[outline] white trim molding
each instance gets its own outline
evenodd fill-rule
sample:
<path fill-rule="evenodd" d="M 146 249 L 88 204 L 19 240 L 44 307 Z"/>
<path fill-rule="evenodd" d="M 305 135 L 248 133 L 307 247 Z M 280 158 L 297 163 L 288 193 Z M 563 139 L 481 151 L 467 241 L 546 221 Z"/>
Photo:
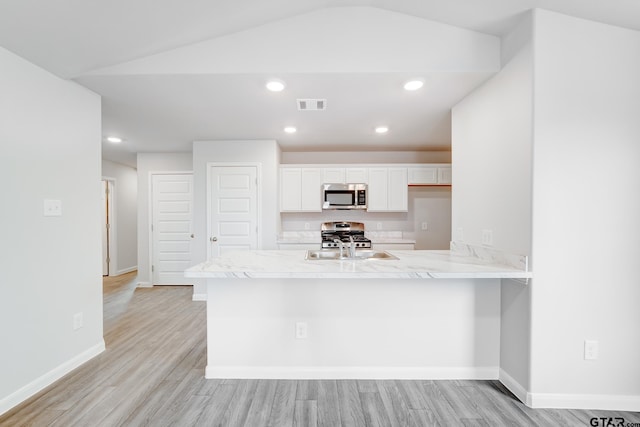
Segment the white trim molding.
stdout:
<path fill-rule="evenodd" d="M 116 272 L 115 276 L 118 276 L 138 270 L 137 269 L 137 265 L 131 267 L 119 270 Z"/>
<path fill-rule="evenodd" d="M 333 366 L 329 367 L 315 366 L 206 366 L 205 377 L 211 379 L 235 378 L 240 379 L 372 379 L 427 380 L 452 380 L 456 379 L 465 380 L 493 380 L 498 378 L 498 367 L 369 367 Z"/>
<path fill-rule="evenodd" d="M 67 374 L 96 356 L 105 351 L 105 343 L 102 339 L 100 342 L 65 362 L 48 372 L 6 397 L 0 400 L 0 416 L 35 394 L 47 387 Z"/>
<path fill-rule="evenodd" d="M 192 301 L 206 301 L 207 299 L 207 294 L 205 293 L 194 293 L 192 296 Z"/>
<path fill-rule="evenodd" d="M 521 401 L 529 407 L 534 408 L 570 409 L 593 410 L 607 410 L 640 412 L 640 396 L 636 395 L 603 395 L 581 394 L 539 393 L 532 393 L 527 390 L 504 370 L 500 368 L 499 377 L 500 382 L 516 396 Z"/>
<path fill-rule="evenodd" d="M 525 388 L 505 371 L 500 367 L 499 375 L 498 379 L 502 384 L 522 402 L 529 406 L 528 400 L 529 394 Z"/>
<path fill-rule="evenodd" d="M 526 404 L 532 408 L 576 409 L 621 411 L 640 412 L 640 395 L 606 395 L 584 394 L 567 394 L 545 393 L 528 393 Z"/>
<path fill-rule="evenodd" d="M 152 288 L 153 286 L 151 282 L 138 282 L 137 285 L 137 287 L 142 288 Z"/>

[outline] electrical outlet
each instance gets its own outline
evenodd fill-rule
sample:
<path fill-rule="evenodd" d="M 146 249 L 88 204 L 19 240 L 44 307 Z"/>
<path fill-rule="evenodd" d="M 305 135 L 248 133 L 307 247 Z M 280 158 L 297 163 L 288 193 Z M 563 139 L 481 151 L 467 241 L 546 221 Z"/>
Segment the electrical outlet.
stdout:
<path fill-rule="evenodd" d="M 491 230 L 486 229 L 482 230 L 482 244 L 485 245 L 489 246 L 493 245 L 493 234 L 492 230 Z"/>
<path fill-rule="evenodd" d="M 305 230 L 309 230 L 310 229 L 310 225 L 308 222 L 304 224 L 304 228 Z"/>
<path fill-rule="evenodd" d="M 426 230 L 428 229 L 427 224 L 427 222 L 422 222 L 421 227 L 422 230 Z"/>
<path fill-rule="evenodd" d="M 587 360 L 597 360 L 598 358 L 598 341 L 594 340 L 585 340 L 584 343 L 584 359 Z"/>
<path fill-rule="evenodd" d="M 456 240 L 459 241 L 464 241 L 464 232 L 462 227 L 458 227 L 456 232 L 457 236 Z"/>
<path fill-rule="evenodd" d="M 74 314 L 73 319 L 73 330 L 77 330 L 83 327 L 83 313 L 81 312 Z"/>
<path fill-rule="evenodd" d="M 61 216 L 62 214 L 61 204 L 61 200 L 57 200 L 45 199 L 43 205 L 44 203 L 44 216 Z"/>
<path fill-rule="evenodd" d="M 306 322 L 296 322 L 295 327 L 295 338 L 298 339 L 305 339 L 307 338 L 308 330 L 308 326 Z"/>
<path fill-rule="evenodd" d="M 382 224 L 381 222 L 377 222 L 376 226 L 377 228 L 377 230 L 381 230 L 382 228 Z"/>

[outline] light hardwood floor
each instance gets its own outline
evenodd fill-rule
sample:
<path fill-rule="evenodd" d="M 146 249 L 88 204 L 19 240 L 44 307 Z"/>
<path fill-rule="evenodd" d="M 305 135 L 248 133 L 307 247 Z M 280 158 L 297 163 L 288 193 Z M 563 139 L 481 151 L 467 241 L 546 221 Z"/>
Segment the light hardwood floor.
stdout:
<path fill-rule="evenodd" d="M 0 426 L 245 426 L 250 427 L 275 426 L 589 426 L 591 417 L 623 417 L 626 423 L 640 423 L 640 414 L 627 412 L 530 409 L 519 402 L 497 381 L 390 381 L 330 380 L 324 381 L 288 380 L 207 380 L 203 378 L 206 361 L 205 320 L 205 302 L 191 302 L 192 287 L 175 287 L 135 288 L 135 274 L 104 279 L 104 303 L 106 351 L 0 418 Z"/>

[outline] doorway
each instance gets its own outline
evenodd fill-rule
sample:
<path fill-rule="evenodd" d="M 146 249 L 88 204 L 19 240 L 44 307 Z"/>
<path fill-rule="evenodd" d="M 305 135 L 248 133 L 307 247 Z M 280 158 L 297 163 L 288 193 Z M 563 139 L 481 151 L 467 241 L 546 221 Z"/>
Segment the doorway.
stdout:
<path fill-rule="evenodd" d="M 257 249 L 259 241 L 258 224 L 259 213 L 258 188 L 259 165 L 222 165 L 210 164 L 208 168 L 207 214 L 208 222 L 208 237 L 209 241 L 207 254 L 208 258 L 217 257 L 229 251 Z"/>
<path fill-rule="evenodd" d="M 194 235 L 192 230 L 193 212 L 193 173 L 177 173 L 175 174 L 153 174 L 151 181 L 151 193 L 152 197 L 151 210 L 151 276 L 153 285 L 166 285 L 187 284 L 184 277 L 184 270 L 191 266 L 193 247 L 192 239 Z"/>

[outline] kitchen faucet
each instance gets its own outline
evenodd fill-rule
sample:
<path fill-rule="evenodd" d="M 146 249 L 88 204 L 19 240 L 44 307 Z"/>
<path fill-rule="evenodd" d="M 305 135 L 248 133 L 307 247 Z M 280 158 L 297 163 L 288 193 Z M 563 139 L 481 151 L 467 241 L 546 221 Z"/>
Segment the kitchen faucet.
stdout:
<path fill-rule="evenodd" d="M 354 240 L 352 236 L 350 234 L 349 237 L 348 235 L 350 242 L 349 253 L 349 257 L 351 258 L 355 258 L 356 252 L 356 245 Z"/>
<path fill-rule="evenodd" d="M 333 241 L 338 244 L 340 252 L 340 258 L 343 258 L 344 256 L 344 245 L 342 241 L 338 238 L 334 238 Z"/>

